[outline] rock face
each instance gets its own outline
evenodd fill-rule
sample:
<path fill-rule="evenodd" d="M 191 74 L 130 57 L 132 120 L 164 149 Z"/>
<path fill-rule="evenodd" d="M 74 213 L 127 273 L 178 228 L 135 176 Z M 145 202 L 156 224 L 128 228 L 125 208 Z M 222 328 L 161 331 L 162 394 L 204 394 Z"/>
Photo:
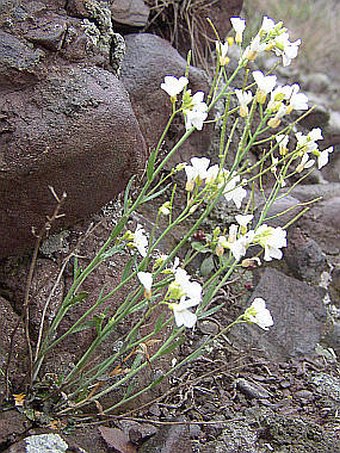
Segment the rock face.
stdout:
<path fill-rule="evenodd" d="M 171 104 L 168 96 L 160 87 L 165 75 L 184 76 L 186 68 L 186 62 L 172 46 L 165 40 L 153 35 L 145 33 L 126 35 L 126 52 L 121 71 L 121 79 L 129 93 L 132 105 L 148 147 L 153 148 L 157 143 L 171 114 Z M 187 160 L 188 156 L 196 155 L 207 150 L 211 140 L 212 128 L 205 125 L 203 132 L 194 132 L 187 143 L 179 150 L 179 154 L 175 158 L 177 162 Z M 189 72 L 190 88 L 194 94 L 197 90 L 208 92 L 208 85 L 206 73 L 202 70 L 192 67 Z M 182 117 L 173 125 L 171 133 L 178 138 L 184 131 L 184 122 Z M 166 145 L 171 146 L 171 139 Z"/>
<path fill-rule="evenodd" d="M 146 147 L 124 86 L 116 77 L 116 71 L 121 59 L 122 50 L 119 46 L 119 36 L 113 33 L 109 9 L 95 1 L 84 13 L 89 19 L 77 18 L 76 2 L 69 2 L 69 15 L 63 8 L 65 2 L 43 2 L 8 2 L 0 11 L 0 137 L 0 203 L 1 207 L 0 234 L 0 257 L 20 253 L 33 245 L 35 240 L 31 227 L 40 228 L 54 209 L 55 202 L 49 189 L 51 185 L 59 196 L 64 190 L 68 196 L 64 208 L 65 216 L 56 223 L 55 227 L 66 226 L 96 211 L 121 191 L 131 176 L 143 167 L 146 157 Z"/>
<path fill-rule="evenodd" d="M 248 348 L 253 347 L 265 352 L 268 357 L 274 360 L 284 360 L 290 357 L 295 357 L 312 354 L 323 333 L 323 323 L 326 318 L 326 312 L 322 302 L 323 295 L 322 291 L 273 269 L 267 268 L 254 291 L 253 297 L 263 297 L 273 317 L 274 325 L 269 331 L 265 332 L 256 326 L 241 325 L 235 327 L 236 343 Z"/>

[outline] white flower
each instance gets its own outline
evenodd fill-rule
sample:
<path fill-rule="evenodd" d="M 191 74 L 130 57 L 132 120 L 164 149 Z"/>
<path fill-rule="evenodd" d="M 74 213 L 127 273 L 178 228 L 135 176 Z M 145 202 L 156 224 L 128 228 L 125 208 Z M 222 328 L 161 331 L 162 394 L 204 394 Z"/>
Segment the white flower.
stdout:
<path fill-rule="evenodd" d="M 187 297 L 192 300 L 197 301 L 197 305 L 201 301 L 202 293 L 202 286 L 197 282 L 191 282 L 188 274 L 185 270 L 181 268 L 177 268 L 174 273 L 175 279 L 169 286 L 169 298 L 174 299 L 179 299 L 183 297 Z"/>
<path fill-rule="evenodd" d="M 236 215 L 235 218 L 238 223 L 241 227 L 246 227 L 253 218 L 253 215 Z"/>
<path fill-rule="evenodd" d="M 244 188 L 240 186 L 236 187 L 237 184 L 240 180 L 240 176 L 237 175 L 228 182 L 225 187 L 223 193 L 223 195 L 227 201 L 231 201 L 232 200 L 237 208 L 240 209 L 243 199 L 247 196 L 247 192 Z"/>
<path fill-rule="evenodd" d="M 220 236 L 218 240 L 217 248 L 220 253 L 215 253 L 218 255 L 223 255 L 221 248 L 230 250 L 236 261 L 240 261 L 241 257 L 245 255 L 250 244 L 254 236 L 254 232 L 251 231 L 237 239 L 237 233 L 238 227 L 235 223 L 229 226 L 229 235 L 227 240 L 225 236 Z M 242 219 L 245 223 L 248 219 Z M 248 216 L 239 216 L 242 217 L 250 217 Z"/>
<path fill-rule="evenodd" d="M 317 154 L 318 164 L 318 169 L 320 169 L 325 166 L 328 162 L 329 158 L 329 154 L 333 152 L 334 149 L 333 146 L 330 147 L 322 151 Z"/>
<path fill-rule="evenodd" d="M 256 96 L 257 99 L 260 104 L 264 104 L 266 97 L 267 94 L 272 92 L 275 86 L 277 81 L 277 77 L 274 75 L 265 76 L 261 71 L 254 71 L 253 74 L 254 79 L 258 87 L 258 90 Z"/>
<path fill-rule="evenodd" d="M 204 123 L 205 119 L 207 118 L 208 114 L 206 110 L 202 110 L 194 109 L 196 110 L 189 111 L 186 113 L 185 120 L 186 131 L 194 127 L 198 130 L 202 130 Z"/>
<path fill-rule="evenodd" d="M 288 111 L 290 114 L 290 111 L 295 110 L 301 111 L 306 110 L 308 110 L 308 97 L 303 93 L 299 93 L 300 87 L 298 84 L 293 84 L 292 87 L 292 91 L 289 102 L 288 107 Z"/>
<path fill-rule="evenodd" d="M 275 26 L 276 25 L 274 20 L 264 15 L 261 27 L 259 32 L 260 34 L 263 32 L 266 34 L 270 32 Z"/>
<path fill-rule="evenodd" d="M 185 102 L 188 105 L 184 105 L 183 111 L 185 118 L 185 123 L 186 131 L 194 127 L 198 130 L 202 130 L 204 122 L 208 115 L 207 108 L 207 104 L 203 101 L 204 97 L 204 93 L 201 91 L 196 92 L 191 98 L 191 95 L 190 90 L 188 90 L 186 95 L 190 96 Z"/>
<path fill-rule="evenodd" d="M 254 61 L 259 53 L 263 52 L 264 51 L 266 47 L 266 43 L 261 43 L 261 39 L 260 35 L 256 35 L 254 39 L 251 41 L 250 45 L 248 45 L 242 55 L 241 60 L 242 60 L 246 59 L 250 61 Z"/>
<path fill-rule="evenodd" d="M 228 242 L 231 243 L 236 241 L 237 239 L 238 225 L 234 224 L 231 224 L 229 227 L 228 238 Z"/>
<path fill-rule="evenodd" d="M 174 315 L 176 324 L 179 327 L 184 326 L 188 328 L 193 328 L 197 320 L 197 316 L 187 309 L 195 306 L 199 304 L 199 301 L 190 299 L 186 300 L 184 296 L 179 303 L 168 303 L 169 308 L 173 310 Z"/>
<path fill-rule="evenodd" d="M 266 301 L 262 298 L 255 298 L 251 305 L 245 312 L 243 316 L 244 320 L 249 323 L 256 324 L 263 329 L 266 330 L 274 324 L 270 311 L 266 307 Z"/>
<path fill-rule="evenodd" d="M 239 89 L 235 89 L 235 93 L 238 99 L 238 101 L 240 105 L 240 116 L 243 117 L 247 117 L 249 112 L 248 108 L 248 104 L 252 101 L 253 96 L 250 90 L 246 92 Z"/>
<path fill-rule="evenodd" d="M 188 83 L 189 82 L 187 78 L 183 76 L 179 78 L 179 79 L 174 76 L 165 76 L 164 81 L 165 82 L 161 84 L 161 89 L 162 89 L 171 97 L 175 97 L 180 93 L 182 92 L 185 87 Z"/>
<path fill-rule="evenodd" d="M 270 100 L 267 106 L 267 110 L 273 112 L 275 112 L 279 110 L 282 105 L 282 101 L 284 100 L 288 100 L 291 96 L 292 92 L 292 90 L 291 86 L 287 85 L 283 86 L 279 86 L 272 91 L 271 94 Z"/>
<path fill-rule="evenodd" d="M 191 160 L 191 166 L 187 165 L 185 168 L 186 175 L 187 177 L 186 190 L 191 191 L 193 190 L 195 184 L 201 185 L 207 176 L 207 172 L 210 162 L 208 158 L 203 157 L 201 158 L 193 157 Z"/>
<path fill-rule="evenodd" d="M 307 135 L 303 135 L 300 131 L 295 134 L 297 141 L 297 150 L 301 153 L 308 153 L 316 151 L 318 149 L 318 145 L 315 142 L 323 139 L 322 132 L 320 128 L 313 128 Z"/>
<path fill-rule="evenodd" d="M 241 17 L 232 17 L 231 16 L 230 21 L 236 33 L 235 40 L 235 42 L 239 44 L 242 43 L 243 35 L 243 33 L 246 27 L 246 22 L 245 20 L 240 18 Z"/>
<path fill-rule="evenodd" d="M 297 173 L 300 173 L 305 169 L 311 168 L 314 164 L 315 163 L 313 159 L 309 159 L 309 155 L 310 154 L 306 153 L 302 156 L 300 163 L 297 165 L 296 170 Z"/>
<path fill-rule="evenodd" d="M 163 203 L 163 205 L 161 205 L 158 211 L 161 214 L 165 216 L 168 216 L 171 212 L 172 207 L 171 206 L 171 202 L 167 201 L 168 202 Z"/>
<path fill-rule="evenodd" d="M 276 135 L 276 137 L 275 138 L 279 146 L 279 151 L 280 155 L 284 156 L 286 155 L 288 151 L 288 147 L 289 137 L 290 136 L 282 134 L 280 135 Z"/>
<path fill-rule="evenodd" d="M 144 272 L 143 273 L 142 271 L 137 273 L 137 276 L 141 284 L 144 286 L 145 292 L 144 294 L 146 298 L 150 298 L 151 296 L 151 290 L 153 281 L 153 277 L 152 273 Z"/>
<path fill-rule="evenodd" d="M 135 231 L 133 240 L 133 244 L 137 249 L 143 258 L 147 255 L 148 240 L 143 227 L 139 224 L 138 224 Z"/>
<path fill-rule="evenodd" d="M 245 234 L 247 235 L 242 236 L 234 242 L 228 243 L 228 247 L 233 255 L 236 261 L 239 261 L 242 257 L 246 255 L 247 250 L 250 244 L 252 237 L 252 233 L 251 235 Z"/>
<path fill-rule="evenodd" d="M 211 184 L 215 182 L 218 177 L 219 171 L 219 165 L 216 164 L 212 166 L 207 170 L 205 183 L 207 184 Z M 223 173 L 223 169 L 222 172 L 220 173 Z"/>
<path fill-rule="evenodd" d="M 282 118 L 286 115 L 287 111 L 287 107 L 283 104 L 281 104 L 275 116 L 269 120 L 267 124 L 268 124 L 269 127 L 276 128 L 280 125 Z"/>
<path fill-rule="evenodd" d="M 323 139 L 322 132 L 323 131 L 319 128 L 313 128 L 308 134 L 308 138 L 312 141 L 318 141 Z"/>
<path fill-rule="evenodd" d="M 221 66 L 224 66 L 229 63 L 230 60 L 228 56 L 227 55 L 229 47 L 227 40 L 224 44 L 219 41 L 217 41 L 215 42 L 216 46 L 216 51 L 219 58 L 219 62 Z"/>
<path fill-rule="evenodd" d="M 264 257 L 264 261 L 270 261 L 273 259 L 281 259 L 283 255 L 282 251 L 280 249 L 287 246 L 286 231 L 279 227 L 274 228 L 263 223 L 255 232 L 253 243 L 258 244 L 263 247 L 265 252 Z"/>
<path fill-rule="evenodd" d="M 290 65 L 292 59 L 296 58 L 298 51 L 298 47 L 301 43 L 301 39 L 299 39 L 294 42 L 293 43 L 289 41 L 289 33 L 285 32 L 278 35 L 274 40 L 274 51 L 278 56 L 282 56 L 283 66 L 287 66 Z"/>

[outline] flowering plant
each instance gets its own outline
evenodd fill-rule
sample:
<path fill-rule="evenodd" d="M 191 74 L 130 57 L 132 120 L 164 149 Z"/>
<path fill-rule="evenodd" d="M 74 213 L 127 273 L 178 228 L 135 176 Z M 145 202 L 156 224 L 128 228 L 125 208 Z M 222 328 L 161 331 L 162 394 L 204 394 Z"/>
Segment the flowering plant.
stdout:
<path fill-rule="evenodd" d="M 239 89 L 233 85 L 241 72 L 262 53 L 273 52 L 286 67 L 297 55 L 300 39 L 292 43 L 284 25 L 264 16 L 261 28 L 248 46 L 242 48 L 245 20 L 233 16 L 231 20 L 240 56 L 236 69 L 228 75 L 229 51 L 234 39 L 216 42 L 216 70 L 208 96 L 200 91 L 192 94 L 189 77 L 166 75 L 160 87 L 170 98 L 172 113 L 156 148 L 151 152 L 145 172 L 145 182 L 132 197 L 132 180 L 125 190 L 122 214 L 108 238 L 89 265 L 83 269 L 75 268 L 74 280 L 50 325 L 45 330 L 45 312 L 42 318 L 40 332 L 32 362 L 31 387 L 38 381 L 45 356 L 60 343 L 84 328 L 104 302 L 112 300 L 127 284 L 134 287 L 113 313 L 106 313 L 102 319 L 95 338 L 71 369 L 59 379 L 58 388 L 60 398 L 56 405 L 58 414 L 74 412 L 93 403 L 100 404 L 102 414 L 109 413 L 153 387 L 153 382 L 134 392 L 129 387 L 119 401 L 103 409 L 100 402 L 105 396 L 133 381 L 139 373 L 176 348 L 187 329 L 194 329 L 197 322 L 219 310 L 221 306 L 210 306 L 211 302 L 233 273 L 241 268 L 260 266 L 263 261 L 280 260 L 287 245 L 286 225 L 273 227 L 271 223 L 270 209 L 275 201 L 288 195 L 293 187 L 306 177 L 306 171 L 317 163 L 318 169 L 327 164 L 332 148 L 320 151 L 317 142 L 323 139 L 321 130 L 316 128 L 305 135 L 296 129 L 301 117 L 294 116 L 289 123 L 289 114 L 308 111 L 308 100 L 297 85 L 279 85 L 276 75 L 246 70 L 249 77 L 241 81 Z M 60 334 L 60 324 L 76 303 L 81 303 L 81 289 L 84 282 L 99 265 L 117 254 L 125 254 L 127 262 L 119 284 L 110 290 L 103 288 L 95 303 L 67 330 Z M 219 130 L 218 152 L 211 158 L 198 156 L 178 165 L 169 172 L 164 171 L 165 165 L 195 130 L 202 131 L 207 121 L 215 121 Z M 217 336 L 239 323 L 256 324 L 266 330 L 274 324 L 263 298 L 257 298 L 230 326 L 224 326 Z M 192 239 L 220 201 L 236 209 L 235 221 L 205 232 L 200 242 Z M 131 326 L 117 350 L 104 360 L 94 360 L 99 348 L 127 319 L 131 320 Z M 145 203 L 157 203 L 157 214 L 151 232 L 139 223 L 131 231 L 125 227 L 134 214 Z M 184 120 L 185 132 L 162 160 L 158 156 L 172 122 L 179 116 Z M 207 253 L 213 257 L 214 266 L 208 274 L 191 276 L 186 269 L 196 257 Z M 166 255 L 158 253 L 163 240 L 181 224 L 185 226 L 185 234 Z M 203 342 L 193 354 L 184 358 L 162 375 L 163 379 L 204 350 L 216 337 L 212 336 Z M 181 210 L 174 209 L 179 190 L 184 192 L 186 201 Z M 262 206 L 255 210 L 253 199 L 256 186 L 262 197 Z M 175 174 L 186 182 L 182 190 L 170 182 Z M 265 175 L 272 175 L 274 180 L 267 190 L 262 190 Z M 254 149 L 258 159 L 253 163 L 247 158 Z M 223 104 L 223 112 L 217 117 L 214 108 Z M 242 131 L 238 139 L 235 134 L 238 128 Z M 232 165 L 226 165 L 232 153 Z M 186 253 L 184 258 L 179 252 L 184 249 Z M 151 354 L 148 348 L 157 345 Z"/>

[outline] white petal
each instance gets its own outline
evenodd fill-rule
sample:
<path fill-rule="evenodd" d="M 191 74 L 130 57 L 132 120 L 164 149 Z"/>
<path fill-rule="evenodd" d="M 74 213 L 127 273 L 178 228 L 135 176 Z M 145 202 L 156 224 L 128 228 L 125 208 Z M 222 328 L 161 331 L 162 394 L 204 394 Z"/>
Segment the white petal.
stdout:
<path fill-rule="evenodd" d="M 153 278 L 152 273 L 144 272 L 139 272 L 138 271 L 137 276 L 140 282 L 144 287 L 147 291 L 150 291 L 152 286 L 153 280 Z"/>

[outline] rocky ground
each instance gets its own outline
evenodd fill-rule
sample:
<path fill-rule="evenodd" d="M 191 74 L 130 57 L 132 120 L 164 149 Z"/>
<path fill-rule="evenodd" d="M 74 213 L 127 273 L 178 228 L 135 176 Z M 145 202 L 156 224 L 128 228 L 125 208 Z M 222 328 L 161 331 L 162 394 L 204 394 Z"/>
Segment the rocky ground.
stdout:
<path fill-rule="evenodd" d="M 255 453 L 276 452 L 336 452 L 340 450 L 340 371 L 338 359 L 340 352 L 340 116 L 338 109 L 338 81 L 323 73 L 306 74 L 295 70 L 280 73 L 281 81 L 299 80 L 312 101 L 316 100 L 320 105 L 305 122 L 306 127 L 323 127 L 326 145 L 335 145 L 329 166 L 292 191 L 283 204 L 277 202 L 273 212 L 279 212 L 296 203 L 322 196 L 322 200 L 289 229 L 289 246 L 281 263 L 237 274 L 220 292 L 211 304 L 225 304 L 218 313 L 200 322 L 194 332 L 186 332 L 186 340 L 173 358 L 177 360 L 191 352 L 208 336 L 216 334 L 242 312 L 252 297 L 265 297 L 275 322 L 270 332 L 264 332 L 254 326 L 237 326 L 226 336 L 221 336 L 202 356 L 183 367 L 157 390 L 110 418 L 94 414 L 92 418 L 48 421 L 30 414 L 7 398 L 3 372 L 0 391 L 3 407 L 0 417 L 0 451 L 16 452 L 35 451 L 106 453 L 229 452 Z M 5 49 L 9 39 L 17 45 L 11 48 L 20 54 L 23 50 L 22 39 L 38 44 L 26 58 L 14 94 L 9 85 L 11 71 L 15 72 L 15 58 L 0 59 L 0 76 L 4 78 L 1 115 L 2 137 L 6 152 L 0 162 L 4 176 L 1 180 L 9 195 L 0 228 L 5 238 L 0 266 L 0 320 L 4 330 L 0 343 L 0 356 L 3 371 L 10 349 L 10 338 L 22 311 L 26 280 L 31 255 L 21 253 L 34 242 L 27 232 L 39 204 L 50 205 L 45 193 L 34 191 L 51 162 L 55 157 L 33 146 L 30 155 L 33 160 L 23 162 L 19 151 L 15 152 L 15 143 L 20 143 L 23 150 L 41 135 L 57 145 L 60 160 L 65 154 L 64 135 L 50 133 L 56 123 L 63 130 L 82 131 L 89 116 L 93 116 L 92 128 L 74 142 L 74 158 L 62 163 L 54 183 L 64 185 L 77 201 L 80 195 L 86 200 L 93 194 L 93 186 L 86 198 L 77 189 L 83 184 L 75 175 L 83 170 L 94 183 L 102 176 L 104 180 L 93 203 L 79 205 L 76 217 L 89 215 L 120 191 L 119 184 L 107 192 L 108 175 L 114 167 L 117 181 L 121 171 L 126 179 L 144 160 L 147 147 L 152 145 L 167 118 L 166 98 L 157 90 L 165 70 L 179 76 L 185 69 L 185 60 L 164 39 L 145 33 L 126 36 L 127 52 L 121 71 L 120 83 L 115 78 L 115 69 L 106 67 L 108 50 L 102 38 L 114 32 L 92 19 L 89 10 L 81 11 L 82 2 L 69 1 L 66 11 L 61 1 L 56 11 L 51 5 L 47 19 L 40 2 L 24 2 L 23 12 L 15 1 L 0 4 L 2 23 L 0 41 Z M 64 259 L 80 241 L 79 253 L 87 264 L 114 224 L 120 209 L 118 201 L 110 203 L 98 214 L 51 237 L 41 246 L 31 287 L 31 328 L 33 337 L 37 335 L 39 317 Z M 76 340 L 60 349 L 49 360 L 43 372 L 50 376 L 63 370 L 78 357 L 89 340 L 88 333 L 80 333 Z M 24 333 L 18 328 L 12 350 L 11 371 L 11 393 L 21 393 L 26 373 Z M 119 280 L 122 263 L 107 261 L 87 283 L 86 290 L 90 293 L 89 304 L 103 283 L 112 286 Z M 103 149 L 108 149 L 111 139 L 119 149 L 121 139 L 124 143 L 124 160 L 108 161 L 103 175 L 99 166 L 92 168 L 82 153 L 82 143 L 98 158 Z M 144 27 L 150 1 L 128 13 L 114 1 L 116 9 L 112 13 L 122 27 Z M 121 96 L 120 109 L 124 105 L 125 124 L 111 103 L 104 104 L 99 112 L 93 100 L 101 100 L 107 84 Z M 24 115 L 18 95 L 22 81 L 20 77 L 28 77 L 30 83 L 24 90 L 24 99 L 33 99 L 26 113 L 39 127 L 30 132 L 21 125 Z M 212 142 L 213 130 L 209 129 L 202 140 L 195 136 L 179 157 L 179 161 L 186 160 L 194 151 L 203 152 Z M 83 34 L 81 22 L 85 16 L 98 28 L 102 46 L 91 47 L 91 61 L 87 58 L 89 34 Z M 116 121 L 113 129 L 120 130 L 128 123 L 131 130 L 117 141 L 109 121 L 99 130 L 103 138 L 99 146 L 92 137 L 103 116 L 112 114 Z M 70 284 L 71 270 L 67 269 L 59 283 L 50 307 L 52 314 Z M 28 33 L 26 13 L 44 22 L 45 35 Z M 207 78 L 201 69 L 191 68 L 194 91 L 207 88 Z M 93 86 L 88 96 L 74 84 L 65 91 L 64 77 L 74 79 L 75 69 L 82 84 Z M 226 222 L 231 213 L 222 204 L 206 225 Z M 151 227 L 154 213 L 152 208 L 142 211 L 138 220 Z M 21 19 L 14 28 L 9 24 L 7 7 Z M 49 112 L 45 123 L 37 120 L 37 105 Z M 32 62 L 42 58 L 44 67 L 37 72 Z M 12 235 L 20 213 L 22 217 L 18 235 Z M 153 369 L 149 372 L 156 378 L 164 370 Z M 8 250 L 15 250 L 20 257 L 7 257 Z M 62 178 L 67 168 L 75 178 Z M 75 320 L 81 311 L 75 310 L 68 322 Z M 60 31 L 51 42 L 51 28 Z M 41 92 L 47 92 L 50 97 L 42 103 Z M 21 207 L 16 213 L 11 210 L 18 200 Z M 76 31 L 64 37 L 65 27 Z M 90 82 L 99 78 L 100 88 Z M 52 78 L 54 90 L 49 90 Z"/>

